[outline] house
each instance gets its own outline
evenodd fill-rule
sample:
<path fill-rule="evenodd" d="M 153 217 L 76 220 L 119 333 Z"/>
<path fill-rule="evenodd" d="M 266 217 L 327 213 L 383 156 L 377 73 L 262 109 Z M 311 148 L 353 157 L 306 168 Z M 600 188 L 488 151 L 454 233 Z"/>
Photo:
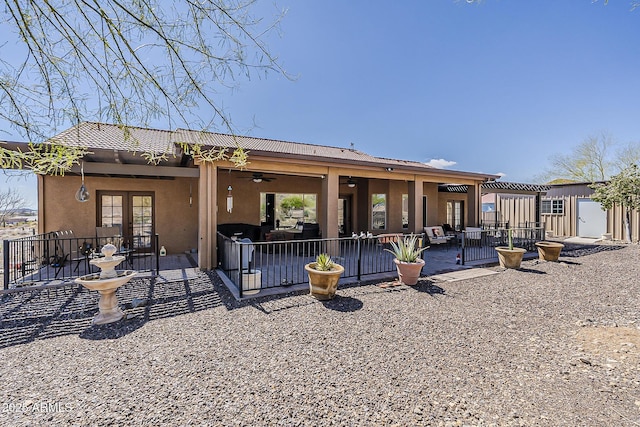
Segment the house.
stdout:
<path fill-rule="evenodd" d="M 123 236 L 142 236 L 132 243 L 139 251 L 150 247 L 152 239 L 143 237 L 159 234 L 160 243 L 170 253 L 197 252 L 200 269 L 217 268 L 217 230 L 242 227 L 239 233 L 251 232 L 254 239 L 273 238 L 283 227 L 317 223 L 316 232 L 323 237 L 350 236 L 352 232 L 369 231 L 375 234 L 399 232 L 421 232 L 426 225 L 449 223 L 459 228 L 478 224 L 481 211 L 480 189 L 483 182 L 498 178 L 490 174 L 437 169 L 419 162 L 375 157 L 354 149 L 178 129 L 174 131 L 139 128 L 123 128 L 109 124 L 84 122 L 51 138 L 49 142 L 88 148 L 89 152 L 66 176 L 38 176 L 40 233 L 71 228 L 76 235 L 93 236 L 97 226 L 119 226 Z M 197 163 L 180 149 L 178 142 L 234 149 L 238 144 L 249 152 L 249 165 L 242 171 L 227 161 Z M 150 164 L 141 154 L 144 150 L 166 159 L 157 165 Z M 83 182 L 88 192 L 88 202 L 78 202 L 74 196 Z M 453 185 L 466 188 L 464 192 L 442 190 Z"/>

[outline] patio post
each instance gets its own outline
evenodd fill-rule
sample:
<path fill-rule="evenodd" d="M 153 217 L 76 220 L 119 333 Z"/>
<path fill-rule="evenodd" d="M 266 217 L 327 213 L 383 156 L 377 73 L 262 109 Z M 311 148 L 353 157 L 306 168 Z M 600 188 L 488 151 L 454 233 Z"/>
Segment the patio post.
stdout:
<path fill-rule="evenodd" d="M 426 212 L 423 212 L 423 204 L 422 202 L 424 194 L 423 189 L 423 185 L 424 181 L 420 179 L 416 176 L 414 181 L 410 181 L 408 188 L 409 193 L 408 206 L 408 213 L 409 217 L 408 230 L 413 233 L 422 233 L 423 229 L 427 224 L 423 224 L 423 218 Z"/>
<path fill-rule="evenodd" d="M 467 201 L 469 208 L 467 212 L 468 218 L 466 222 L 468 226 L 480 226 L 479 218 L 481 217 L 482 208 L 481 199 L 481 182 L 476 181 L 472 183 L 474 184 L 468 186 Z"/>
<path fill-rule="evenodd" d="M 199 194 L 198 203 L 199 212 L 198 249 L 198 265 L 200 269 L 208 270 L 217 268 L 217 258 L 216 247 L 217 239 L 216 235 L 217 231 L 217 167 L 208 163 L 202 163 L 199 165 L 200 171 L 198 190 Z"/>
<path fill-rule="evenodd" d="M 338 220 L 337 216 L 339 196 L 339 175 L 334 168 L 329 168 L 327 174 L 322 181 L 322 205 L 323 209 L 322 222 L 322 237 L 331 239 L 339 237 Z"/>

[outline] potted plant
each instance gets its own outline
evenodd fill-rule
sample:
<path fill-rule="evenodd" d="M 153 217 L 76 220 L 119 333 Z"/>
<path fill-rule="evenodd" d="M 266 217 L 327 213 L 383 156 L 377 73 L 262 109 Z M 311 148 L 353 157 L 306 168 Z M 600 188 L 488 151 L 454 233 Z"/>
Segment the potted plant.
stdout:
<path fill-rule="evenodd" d="M 558 261 L 559 256 L 561 251 L 564 246 L 562 243 L 545 241 L 535 242 L 535 244 L 538 250 L 539 258 L 540 260 L 551 261 Z"/>
<path fill-rule="evenodd" d="M 503 246 L 499 246 L 495 247 L 498 254 L 499 263 L 501 267 L 506 268 L 519 269 L 524 255 L 526 253 L 526 249 L 522 248 L 513 247 L 512 229 L 508 229 L 508 247 Z"/>
<path fill-rule="evenodd" d="M 305 269 L 308 273 L 310 289 L 310 294 L 318 300 L 328 300 L 333 298 L 336 292 L 339 279 L 344 271 L 344 267 L 335 263 L 327 253 L 321 253 L 316 257 L 316 261 L 305 265 Z"/>
<path fill-rule="evenodd" d="M 395 256 L 394 262 L 396 266 L 400 282 L 409 285 L 416 285 L 425 262 L 419 255 L 428 247 L 419 248 L 417 244 L 417 236 L 412 234 L 409 236 L 405 236 L 398 241 L 390 241 L 391 249 L 384 249 Z"/>

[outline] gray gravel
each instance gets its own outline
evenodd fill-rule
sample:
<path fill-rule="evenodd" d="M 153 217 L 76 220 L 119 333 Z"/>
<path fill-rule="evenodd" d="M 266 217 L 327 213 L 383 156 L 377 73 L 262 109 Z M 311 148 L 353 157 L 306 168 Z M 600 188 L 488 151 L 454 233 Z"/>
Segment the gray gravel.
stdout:
<path fill-rule="evenodd" d="M 640 303 L 640 246 L 602 246 L 565 251 L 559 263 L 525 261 L 521 271 L 508 270 L 489 276 L 457 282 L 434 283 L 425 277 L 418 286 L 382 288 L 374 283 L 339 289 L 337 299 L 323 303 L 301 293 L 237 304 L 214 275 L 201 274 L 197 279 L 150 285 L 149 281 L 135 281 L 119 291 L 120 302 L 127 304 L 129 319 L 111 325 L 90 327 L 98 296 L 77 288 L 4 297 L 0 310 L 3 322 L 0 331 L 1 425 L 146 425 L 256 425 L 309 426 L 330 425 L 363 426 L 379 425 L 506 426 L 640 426 Z"/>

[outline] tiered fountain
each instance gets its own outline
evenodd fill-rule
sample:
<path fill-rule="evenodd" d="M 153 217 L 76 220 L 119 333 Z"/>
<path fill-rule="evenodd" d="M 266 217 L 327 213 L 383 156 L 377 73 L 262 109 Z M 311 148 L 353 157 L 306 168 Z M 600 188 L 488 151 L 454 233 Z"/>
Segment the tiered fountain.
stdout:
<path fill-rule="evenodd" d="M 138 273 L 132 270 L 116 271 L 115 267 L 126 259 L 124 255 L 112 256 L 118 250 L 114 245 L 108 244 L 103 246 L 101 252 L 103 257 L 95 258 L 89 261 L 89 263 L 96 266 L 102 271 L 100 273 L 92 274 L 79 277 L 74 281 L 91 290 L 96 290 L 101 294 L 98 305 L 100 311 L 93 319 L 93 324 L 103 324 L 115 322 L 119 320 L 124 316 L 124 312 L 119 308 L 117 297 L 115 293 L 118 288 L 126 283 Z"/>

